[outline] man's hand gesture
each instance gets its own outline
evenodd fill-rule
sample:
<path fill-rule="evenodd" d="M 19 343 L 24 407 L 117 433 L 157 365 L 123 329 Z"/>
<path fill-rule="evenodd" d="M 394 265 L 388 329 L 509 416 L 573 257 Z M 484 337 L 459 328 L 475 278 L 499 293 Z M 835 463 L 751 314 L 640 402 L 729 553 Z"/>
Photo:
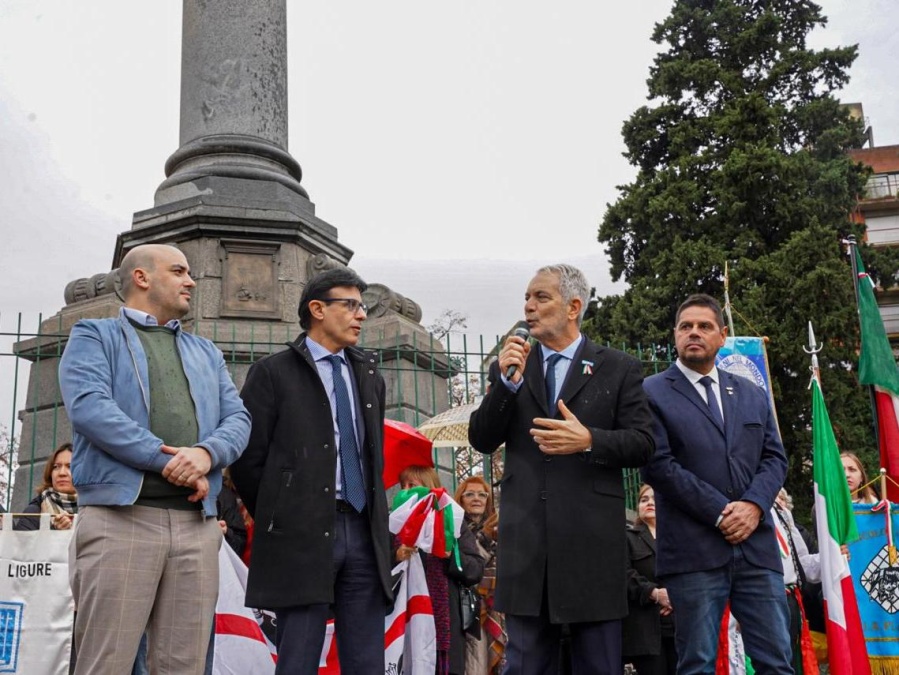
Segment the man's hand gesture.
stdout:
<path fill-rule="evenodd" d="M 592 447 L 592 436 L 590 432 L 567 407 L 563 400 L 559 399 L 558 408 L 564 416 L 562 420 L 547 418 L 534 418 L 533 423 L 535 428 L 530 429 L 530 433 L 541 451 L 547 454 L 556 455 L 574 454 Z"/>
<path fill-rule="evenodd" d="M 205 448 L 197 446 L 191 447 L 173 447 L 162 444 L 161 451 L 166 454 L 173 455 L 172 459 L 167 463 L 162 472 L 162 476 L 171 483 L 179 486 L 194 487 L 196 482 L 207 475 L 211 468 L 212 462 L 211 456 Z"/>

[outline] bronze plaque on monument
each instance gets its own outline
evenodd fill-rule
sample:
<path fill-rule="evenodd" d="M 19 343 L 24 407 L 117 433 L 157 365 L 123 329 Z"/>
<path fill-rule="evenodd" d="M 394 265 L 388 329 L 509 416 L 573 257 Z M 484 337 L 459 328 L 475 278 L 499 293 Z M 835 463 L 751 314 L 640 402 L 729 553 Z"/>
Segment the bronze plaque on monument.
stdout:
<path fill-rule="evenodd" d="M 223 271 L 221 316 L 226 317 L 264 318 L 279 319 L 278 286 L 278 255 L 281 245 L 261 242 L 236 242 L 222 241 L 223 254 Z"/>

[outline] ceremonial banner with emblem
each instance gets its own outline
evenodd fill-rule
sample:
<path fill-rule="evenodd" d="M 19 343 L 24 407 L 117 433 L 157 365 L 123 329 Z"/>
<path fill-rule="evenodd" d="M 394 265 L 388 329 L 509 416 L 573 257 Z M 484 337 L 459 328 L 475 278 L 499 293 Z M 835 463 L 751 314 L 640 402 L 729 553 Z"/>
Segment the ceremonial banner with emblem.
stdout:
<path fill-rule="evenodd" d="M 752 381 L 766 391 L 773 405 L 770 382 L 770 378 L 764 338 L 754 337 L 728 337 L 716 356 L 716 367 L 736 375 L 741 376 Z"/>
<path fill-rule="evenodd" d="M 887 534 L 887 514 L 884 509 L 874 510 L 876 505 L 866 504 L 855 504 L 854 509 L 859 539 L 849 545 L 850 559 L 849 563 L 868 653 L 873 673 L 899 674 L 899 566 L 894 559 L 891 565 Z M 892 526 L 896 526 L 896 517 L 891 513 Z"/>
<path fill-rule="evenodd" d="M 716 366 L 720 369 L 741 377 L 748 379 L 764 390 L 777 420 L 776 409 L 771 384 L 771 380 L 764 338 L 756 337 L 728 337 L 716 357 Z"/>
<path fill-rule="evenodd" d="M 40 529 L 32 531 L 12 531 L 13 517 L 4 513 L 0 533 L 0 673 L 13 673 L 23 675 L 68 675 L 74 616 L 74 605 L 69 584 L 68 549 L 73 530 L 50 530 L 50 514 L 40 515 Z"/>
<path fill-rule="evenodd" d="M 754 337 L 728 337 L 716 356 L 716 365 L 720 368 L 729 372 L 749 379 L 767 391 L 770 390 L 768 369 L 764 338 Z"/>

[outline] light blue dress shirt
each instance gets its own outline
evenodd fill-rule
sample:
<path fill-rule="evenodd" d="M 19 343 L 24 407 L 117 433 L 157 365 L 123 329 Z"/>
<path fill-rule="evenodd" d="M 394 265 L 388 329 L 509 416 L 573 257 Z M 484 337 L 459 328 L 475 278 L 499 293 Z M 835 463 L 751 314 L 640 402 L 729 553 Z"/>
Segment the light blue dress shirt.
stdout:
<path fill-rule="evenodd" d="M 583 340 L 583 336 L 579 333 L 577 338 L 563 350 L 557 352 L 546 347 L 540 343 L 544 376 L 545 379 L 546 374 L 547 362 L 550 356 L 554 354 L 558 354 L 563 357 L 557 361 L 555 365 L 556 384 L 557 390 L 555 393 L 557 399 L 571 365 L 573 359 Z M 523 383 L 523 379 L 516 384 L 507 379 L 505 374 L 501 373 L 501 378 L 504 384 L 513 392 L 517 392 Z"/>
<path fill-rule="evenodd" d="M 340 435 L 337 417 L 337 406 L 333 375 L 334 370 L 328 358 L 332 353 L 307 335 L 305 340 L 311 356 L 315 362 L 318 373 L 328 395 L 330 404 L 336 449 L 340 448 Z M 348 362 L 343 349 L 335 354 L 341 358 L 341 373 L 350 395 L 354 429 L 356 433 L 357 449 L 362 447 L 358 434 L 357 414 L 355 402 L 355 389 L 350 376 Z M 338 500 L 342 495 L 342 473 L 339 458 L 336 467 L 336 492 Z"/>

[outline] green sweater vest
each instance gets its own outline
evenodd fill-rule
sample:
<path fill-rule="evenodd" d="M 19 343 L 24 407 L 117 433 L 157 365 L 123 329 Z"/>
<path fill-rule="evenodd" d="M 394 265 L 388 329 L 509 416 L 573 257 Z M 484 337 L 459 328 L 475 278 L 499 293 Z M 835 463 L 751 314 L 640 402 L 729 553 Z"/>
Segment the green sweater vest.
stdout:
<path fill-rule="evenodd" d="M 142 326 L 132 321 L 147 357 L 149 376 L 150 408 L 149 415 L 149 428 L 152 433 L 162 439 L 166 445 L 174 447 L 190 447 L 197 444 L 199 432 L 194 404 L 191 396 L 189 383 L 184 372 L 175 340 L 175 331 L 163 326 Z M 202 504 L 188 502 L 187 497 L 193 493 L 193 489 L 172 484 L 155 471 L 146 471 L 140 493 L 134 504 L 138 505 L 181 510 L 199 510 Z"/>

